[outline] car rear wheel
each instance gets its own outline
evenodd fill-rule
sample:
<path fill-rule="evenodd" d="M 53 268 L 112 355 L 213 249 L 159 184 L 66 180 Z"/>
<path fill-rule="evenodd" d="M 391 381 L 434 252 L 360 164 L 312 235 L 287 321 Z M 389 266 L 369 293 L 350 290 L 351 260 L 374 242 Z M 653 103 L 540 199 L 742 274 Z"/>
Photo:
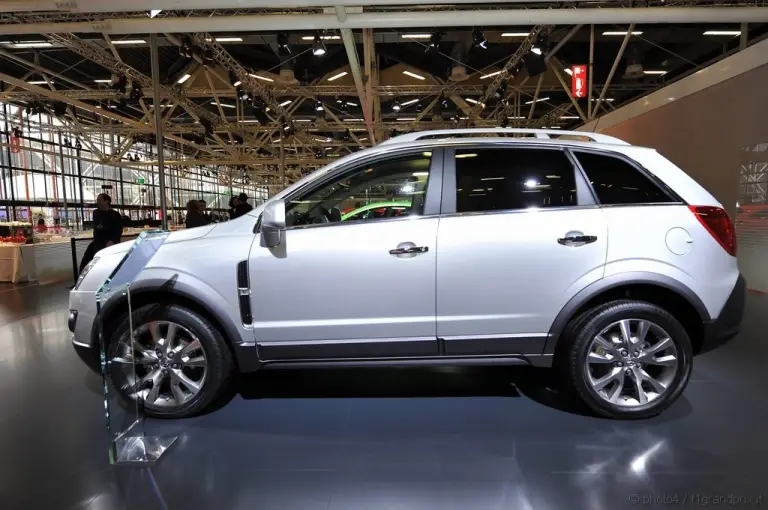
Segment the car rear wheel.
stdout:
<path fill-rule="evenodd" d="M 126 314 L 112 335 L 109 348 L 110 370 L 113 383 L 125 398 L 134 400 L 138 397 L 143 400 L 145 412 L 149 416 L 161 418 L 183 418 L 198 414 L 210 406 L 224 391 L 234 369 L 232 355 L 221 334 L 206 318 L 191 310 L 181 306 L 153 304 L 144 306 L 133 312 L 133 345 L 129 333 L 129 319 Z"/>
<path fill-rule="evenodd" d="M 667 311 L 653 304 L 641 301 L 621 300 L 600 305 L 574 320 L 565 340 L 569 342 L 563 366 L 568 381 L 580 398 L 593 410 L 603 416 L 622 419 L 648 418 L 657 415 L 673 404 L 681 394 L 688 382 L 692 367 L 692 350 L 690 340 L 683 326 Z"/>

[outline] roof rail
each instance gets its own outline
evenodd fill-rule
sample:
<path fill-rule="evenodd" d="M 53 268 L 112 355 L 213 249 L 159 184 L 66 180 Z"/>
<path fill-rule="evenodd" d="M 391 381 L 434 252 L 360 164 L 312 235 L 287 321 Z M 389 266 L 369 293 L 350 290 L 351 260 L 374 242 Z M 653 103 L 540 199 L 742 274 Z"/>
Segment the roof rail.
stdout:
<path fill-rule="evenodd" d="M 381 142 L 379 145 L 417 141 L 424 139 L 431 139 L 452 138 L 458 135 L 476 135 L 479 137 L 485 134 L 526 134 L 533 135 L 538 139 L 551 139 L 553 134 L 558 137 L 567 136 L 572 136 L 582 138 L 586 138 L 596 143 L 600 143 L 622 145 L 631 145 L 626 142 L 617 138 L 599 133 L 545 129 L 507 128 L 472 128 L 468 129 L 454 129 L 438 130 L 414 132 L 396 136 Z"/>

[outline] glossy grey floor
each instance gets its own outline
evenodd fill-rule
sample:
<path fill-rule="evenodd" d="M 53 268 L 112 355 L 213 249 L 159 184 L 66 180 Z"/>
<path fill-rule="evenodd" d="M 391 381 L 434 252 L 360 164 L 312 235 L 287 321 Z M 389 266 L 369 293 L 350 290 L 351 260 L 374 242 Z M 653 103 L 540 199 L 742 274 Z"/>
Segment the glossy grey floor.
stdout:
<path fill-rule="evenodd" d="M 403 369 L 264 372 L 239 381 L 235 397 L 222 408 L 196 419 L 147 423 L 151 432 L 179 435 L 179 442 L 157 466 L 147 469 L 108 466 L 100 379 L 86 370 L 71 349 L 66 328 L 66 287 L 0 288 L 0 506 L 4 509 L 50 508 L 77 509 L 344 509 L 580 509 L 663 508 L 671 505 L 748 507 L 768 506 L 768 440 L 768 413 L 765 333 L 768 322 L 768 297 L 750 295 L 744 332 L 730 344 L 696 359 L 694 376 L 683 398 L 662 417 L 642 422 L 617 422 L 590 417 L 546 386 L 547 371 L 494 369 L 429 370 Z"/>

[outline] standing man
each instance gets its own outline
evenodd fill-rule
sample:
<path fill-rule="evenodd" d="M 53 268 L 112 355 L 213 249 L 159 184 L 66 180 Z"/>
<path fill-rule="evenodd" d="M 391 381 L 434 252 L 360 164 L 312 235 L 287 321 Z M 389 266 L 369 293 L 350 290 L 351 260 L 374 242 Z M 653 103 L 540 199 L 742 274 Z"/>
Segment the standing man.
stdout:
<path fill-rule="evenodd" d="M 93 240 L 89 245 L 84 255 L 80 265 L 80 273 L 84 269 L 87 264 L 91 262 L 97 252 L 105 248 L 121 242 L 122 228 L 122 220 L 121 216 L 118 212 L 111 208 L 111 197 L 103 193 L 97 196 L 97 208 L 93 212 L 93 217 L 94 229 Z"/>
<path fill-rule="evenodd" d="M 211 215 L 207 210 L 207 202 L 204 200 L 198 200 L 197 203 L 199 207 L 200 212 L 204 218 L 205 222 L 206 225 L 211 223 L 212 219 Z"/>
<path fill-rule="evenodd" d="M 237 207 L 237 217 L 243 216 L 251 211 L 254 208 L 247 202 L 248 198 L 247 194 L 243 192 L 238 197 L 239 201 L 239 205 Z"/>

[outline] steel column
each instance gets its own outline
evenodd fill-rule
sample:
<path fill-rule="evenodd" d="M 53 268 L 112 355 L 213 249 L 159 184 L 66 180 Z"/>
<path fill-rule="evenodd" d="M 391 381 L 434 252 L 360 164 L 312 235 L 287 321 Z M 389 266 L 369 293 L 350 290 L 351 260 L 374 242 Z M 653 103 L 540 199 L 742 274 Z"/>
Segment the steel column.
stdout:
<path fill-rule="evenodd" d="M 165 178 L 163 124 L 162 109 L 157 107 L 160 103 L 160 77 L 157 34 L 150 34 L 150 41 L 151 63 L 153 95 L 153 99 L 155 122 L 155 129 L 157 148 L 159 185 L 160 191 L 161 226 L 164 230 L 168 229 L 168 216 Z"/>

